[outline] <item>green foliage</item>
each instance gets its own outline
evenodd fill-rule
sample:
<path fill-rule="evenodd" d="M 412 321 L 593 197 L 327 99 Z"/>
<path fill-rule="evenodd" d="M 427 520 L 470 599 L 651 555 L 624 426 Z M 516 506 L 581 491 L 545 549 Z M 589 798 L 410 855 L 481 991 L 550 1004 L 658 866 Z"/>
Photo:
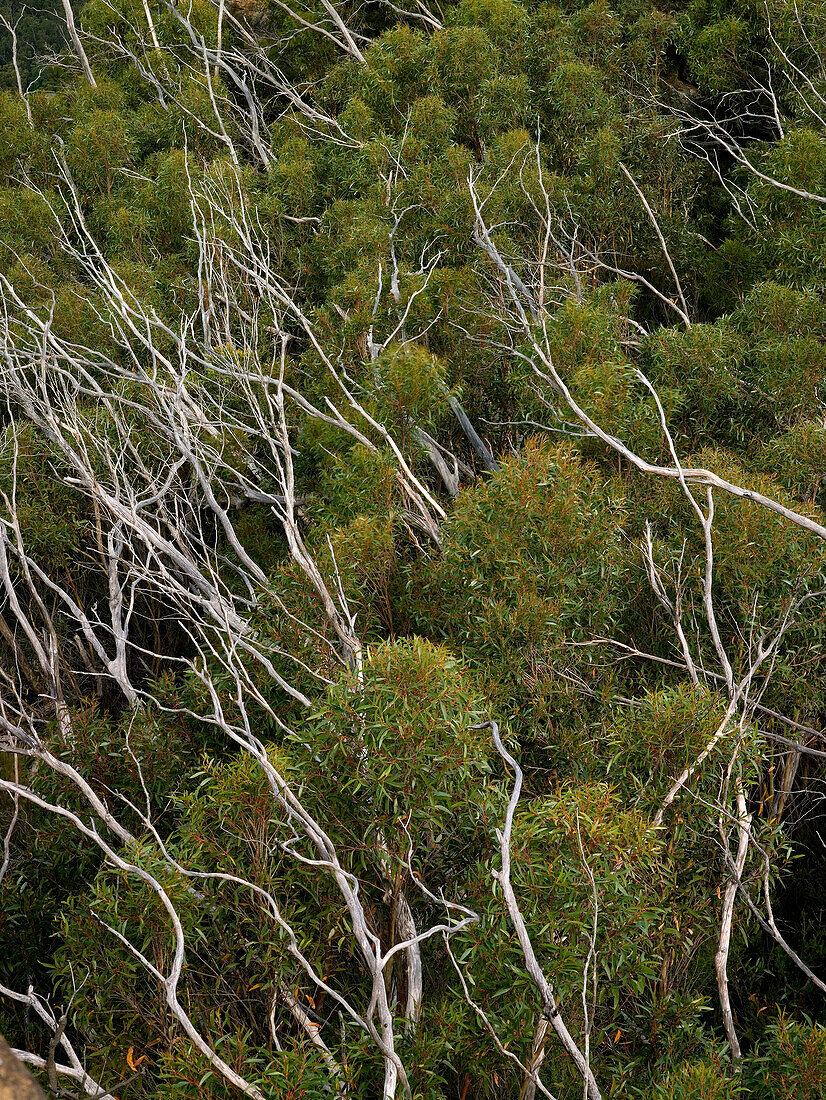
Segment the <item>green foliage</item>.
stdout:
<path fill-rule="evenodd" d="M 596 467 L 584 463 L 569 446 L 531 441 L 484 486 L 462 493 L 448 527 L 441 560 L 427 567 L 417 594 L 417 623 L 440 630 L 457 644 L 483 678 L 487 692 L 510 721 L 542 738 L 553 765 L 578 770 L 588 758 L 587 729 L 581 725 L 583 701 L 556 672 L 562 661 L 568 677 L 574 671 L 592 681 L 595 673 L 586 650 L 573 659 L 569 644 L 609 631 L 618 613 L 623 571 L 621 552 L 623 505 L 621 496 Z"/>
<path fill-rule="evenodd" d="M 826 466 L 826 436 L 821 422 L 804 420 L 797 424 L 787 432 L 767 442 L 760 455 L 760 464 L 766 470 L 772 473 L 785 488 L 799 498 L 809 503 L 815 503 L 818 499 Z"/>
<path fill-rule="evenodd" d="M 692 73 L 703 93 L 717 94 L 733 90 L 738 86 L 742 71 L 741 56 L 749 40 L 749 26 L 743 19 L 728 17 L 705 25 L 698 32 L 694 27 L 686 39 L 690 43 L 687 53 Z M 689 5 L 690 14 L 694 5 Z M 706 5 L 695 5 L 701 9 Z"/>
<path fill-rule="evenodd" d="M 666 1080 L 656 1086 L 650 1093 L 651 1100 L 735 1100 L 743 1094 L 738 1079 L 727 1070 L 719 1057 L 711 1062 L 687 1062 L 673 1073 L 669 1074 Z"/>
<path fill-rule="evenodd" d="M 702 424 L 728 404 L 735 403 L 743 386 L 742 373 L 745 350 L 737 332 L 723 321 L 712 325 L 694 325 L 690 330 L 663 329 L 654 334 L 648 348 L 651 359 L 651 378 L 658 390 L 663 385 L 680 393 L 680 404 L 686 415 Z"/>
<path fill-rule="evenodd" d="M 604 1096 L 673 1100 L 826 1097 L 824 1007 L 748 913 L 742 891 L 762 905 L 764 852 L 793 942 L 821 975 L 826 961 L 826 916 L 816 894 L 823 760 L 811 754 L 826 712 L 823 542 L 751 500 L 692 486 L 698 506 L 714 506 L 712 587 L 718 643 L 704 614 L 707 544 L 680 480 L 646 475 L 579 424 L 546 370 L 549 361 L 581 410 L 647 462 L 671 466 L 704 467 L 819 524 L 825 523 L 826 141 L 821 120 L 780 76 L 792 61 L 811 105 L 823 95 L 821 5 L 692 0 L 667 10 L 646 0 L 460 0 L 436 10 L 441 26 L 384 5 L 341 5 L 365 63 L 299 24 L 280 2 L 238 2 L 224 11 L 222 46 L 234 66 L 254 43 L 336 127 L 303 115 L 258 72 L 250 87 L 181 45 L 181 10 L 151 7 L 162 51 L 146 50 L 143 2 L 90 0 L 81 9 L 98 87 L 54 67 L 22 102 L 0 41 L 0 269 L 5 317 L 26 308 L 44 329 L 35 351 L 8 322 L 0 375 L 36 378 L 44 403 L 68 401 L 77 415 L 66 443 L 8 380 L 0 440 L 0 514 L 12 564 L 0 587 L 0 717 L 9 724 L 28 711 L 54 758 L 77 768 L 138 839 L 109 838 L 131 870 L 115 868 L 47 811 L 24 806 L 11 833 L 9 873 L 0 876 L 0 979 L 23 990 L 29 981 L 71 1009 L 70 1035 L 106 1086 L 142 1069 L 118 1094 L 164 1100 L 235 1095 L 169 1013 L 163 990 L 116 932 L 165 972 L 175 955 L 169 918 L 140 872 L 152 872 L 174 902 L 188 943 L 178 995 L 215 1050 L 269 1098 L 332 1096 L 321 1034 L 353 1097 L 382 1096 L 383 1062 L 371 1037 L 334 999 L 332 988 L 369 1016 L 374 992 L 336 877 L 272 790 L 283 783 L 320 823 L 383 951 L 400 944 L 402 898 L 419 930 L 447 920 L 448 902 L 474 915 L 446 947 L 440 934 L 421 941 L 424 995 L 417 1027 L 404 1020 L 408 972 L 400 949 L 384 969 L 393 1027 L 415 1100 L 499 1100 L 528 1094 L 520 1067 L 531 1058 L 542 1008 L 494 873 L 502 866 L 498 840 L 514 778 L 490 739 L 492 715 L 525 774 L 512 837 L 512 882 L 533 944 L 577 1042 L 584 1042 L 583 972 L 588 962 L 589 1055 Z M 197 517 L 178 549 L 208 561 L 209 581 L 249 619 L 229 653 L 215 623 L 195 633 L 182 608 L 198 596 L 180 569 L 178 604 L 146 584 L 154 553 L 127 545 L 117 567 L 131 599 L 129 671 L 139 699 L 125 701 L 101 670 L 113 653 L 107 519 L 64 455 L 90 443 L 95 478 L 111 457 L 137 471 L 134 500 L 113 477 L 105 489 L 160 537 L 178 538 L 179 509 Z M 728 978 L 745 1057 L 734 1073 L 718 1009 L 715 963 L 738 780 L 744 786 L 752 838 L 737 902 Z M 273 421 L 284 334 L 284 382 L 306 400 L 284 404 L 296 493 L 294 527 L 280 523 L 279 450 L 243 421 Z M 201 402 L 210 469 L 175 463 L 175 440 L 156 431 L 155 402 Z M 3 752 L 0 769 L 88 821 L 90 803 L 63 773 Z M 141 303 L 161 334 L 150 349 L 134 316 L 95 289 L 100 256 L 62 246 L 78 243 L 81 211 L 129 304 Z M 728 700 L 719 646 L 739 679 L 782 626 L 785 639 L 748 688 L 749 721 L 722 724 Z M 207 269 L 246 247 L 229 213 L 243 216 L 262 266 L 209 299 Z M 52 14 L 28 11 L 21 23 L 23 80 L 37 77 L 36 50 L 62 41 Z M 582 1084 L 555 1039 L 547 1041 L 541 1078 L 560 1099 L 582 1096 Z M 3 1002 L 2 1026 L 15 1041 L 49 1046 L 28 1015 Z M 94 352 L 77 385 L 56 369 L 58 339 Z M 201 0 L 187 7 L 198 42 L 218 43 L 218 6 Z M 41 661 L 41 633 L 17 629 L 14 602 L 52 624 L 57 650 Z M 362 645 L 344 666 L 324 587 Z M 749 153 L 753 171 L 679 114 L 695 113 Z M 259 158 L 248 135 L 248 90 L 263 98 L 258 124 L 272 156 Z M 507 270 L 479 246 L 469 178 Z M 684 768 L 690 776 L 657 831 L 651 821 Z M 101 628 L 103 653 L 92 652 L 72 600 Z M 41 571 L 42 609 L 35 605 L 19 545 Z M 144 75 L 118 51 L 90 43 L 116 35 L 141 58 Z M 329 7 L 312 1 L 294 14 L 333 28 Z M 267 274 L 294 297 L 295 309 L 262 290 Z M 513 298 L 517 278 L 533 289 L 523 320 Z M 299 537 L 318 574 L 309 580 L 294 554 Z M 252 398 L 247 368 L 257 361 L 267 380 Z M 309 1029 L 290 1012 L 287 992 L 311 1013 Z M 129 369 L 105 403 L 93 389 Z M 691 325 L 677 322 L 676 269 Z M 63 736 L 52 705 L 59 696 L 73 734 Z M 227 740 L 215 726 L 216 707 L 239 736 Z M 676 623 L 697 663 L 692 684 Z M 10 799 L 0 806 L 3 836 L 15 811 Z M 156 480 L 172 487 L 156 515 Z M 78 188 L 74 211 L 59 162 Z M 284 676 L 312 705 L 287 698 Z M 206 214 L 204 186 L 224 205 Z M 159 97 L 146 73 L 176 89 Z M 200 254 L 195 230 L 215 237 Z"/>
<path fill-rule="evenodd" d="M 492 749 L 488 730 L 472 728 L 483 719 L 482 703 L 450 653 L 414 637 L 408 642 L 387 644 L 369 652 L 359 685 L 347 682 L 330 692 L 324 711 L 313 725 L 310 739 L 313 755 L 336 782 L 328 791 L 322 785 L 315 795 L 324 806 L 340 804 L 339 820 L 349 819 L 349 845 L 358 846 L 374 831 L 386 833 L 390 857 L 403 861 L 409 842 L 398 824 L 402 819 L 415 847 L 422 837 L 430 837 L 427 847 L 448 846 L 448 836 L 464 825 L 464 819 L 476 802 L 474 813 L 483 810 L 484 786 Z M 359 807 L 364 816 L 352 816 L 352 808 Z"/>
<path fill-rule="evenodd" d="M 647 790 L 649 784 L 666 781 L 679 772 L 685 762 L 696 758 L 713 736 L 723 717 L 721 701 L 716 694 L 703 692 L 690 686 L 681 686 L 645 697 L 640 705 L 626 714 L 620 714 L 605 734 L 606 744 L 612 753 L 611 772 L 618 768 L 653 801 L 663 795 L 658 789 Z"/>
<path fill-rule="evenodd" d="M 748 1063 L 748 1082 L 753 1092 L 772 1100 L 789 1100 L 793 1097 L 816 1100 L 826 1094 L 826 1076 L 824 1072 L 824 1052 L 826 1041 L 826 1029 L 809 1021 L 793 1021 L 781 1014 L 767 1029 L 765 1039 Z"/>

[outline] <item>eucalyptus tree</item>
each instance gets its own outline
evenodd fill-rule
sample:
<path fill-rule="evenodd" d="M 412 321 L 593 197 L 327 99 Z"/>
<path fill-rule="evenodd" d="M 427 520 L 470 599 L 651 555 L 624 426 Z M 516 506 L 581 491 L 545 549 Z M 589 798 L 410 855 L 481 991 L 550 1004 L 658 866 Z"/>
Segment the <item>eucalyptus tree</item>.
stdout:
<path fill-rule="evenodd" d="M 28 1063 L 93 1095 L 488 1095 L 726 1095 L 826 1075 L 823 1029 L 773 1011 L 770 1029 L 750 1014 L 734 929 L 761 930 L 820 993 L 816 963 L 776 917 L 773 899 L 793 853 L 795 805 L 818 814 L 825 527 L 815 471 L 782 473 L 791 453 L 820 454 L 814 414 L 826 319 L 811 261 L 802 285 L 780 285 L 787 262 L 767 228 L 794 242 L 820 201 L 799 149 L 818 159 L 822 135 L 792 129 L 789 103 L 800 92 L 810 128 L 820 95 L 805 12 L 782 27 L 767 13 L 768 50 L 742 54 L 757 84 L 743 92 L 712 61 L 723 23 L 679 30 L 653 10 L 619 16 L 598 4 L 569 13 L 505 2 L 403 10 L 395 6 L 120 5 L 91 0 L 71 40 L 86 77 L 53 94 L 6 96 L 0 390 L 4 399 L 0 558 L 0 718 L 7 813 L 1 874 L 12 937 L 38 912 L 42 930 L 0 986 Z M 670 33 L 719 102 L 711 107 L 661 87 Z M 752 280 L 730 314 L 709 315 L 707 277 L 723 298 L 726 248 L 754 255 Z M 724 108 L 753 94 L 772 107 L 766 137 L 738 134 Z M 702 1022 L 714 990 L 720 1028 Z"/>

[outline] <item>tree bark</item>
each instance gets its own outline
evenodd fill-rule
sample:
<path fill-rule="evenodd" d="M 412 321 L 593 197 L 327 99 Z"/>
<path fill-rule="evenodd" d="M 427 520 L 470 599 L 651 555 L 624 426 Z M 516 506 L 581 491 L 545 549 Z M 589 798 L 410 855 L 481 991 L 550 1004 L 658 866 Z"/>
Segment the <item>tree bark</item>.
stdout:
<path fill-rule="evenodd" d="M 69 35 L 77 57 L 81 64 L 87 81 L 92 88 L 96 88 L 97 86 L 89 61 L 81 41 L 76 25 L 70 0 L 63 0 L 64 15 Z"/>
<path fill-rule="evenodd" d="M 46 1100 L 45 1095 L 33 1078 L 22 1064 L 14 1055 L 6 1040 L 0 1034 L 0 1100 Z"/>

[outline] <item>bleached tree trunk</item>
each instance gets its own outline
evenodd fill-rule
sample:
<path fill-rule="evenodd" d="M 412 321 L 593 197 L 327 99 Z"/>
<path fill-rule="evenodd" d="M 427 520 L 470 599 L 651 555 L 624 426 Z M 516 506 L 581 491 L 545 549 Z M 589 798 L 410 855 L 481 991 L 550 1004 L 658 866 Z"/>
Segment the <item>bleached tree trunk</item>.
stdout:
<path fill-rule="evenodd" d="M 62 0 L 65 20 L 74 51 L 81 65 L 87 81 L 92 88 L 96 88 L 97 86 L 89 61 L 81 40 L 76 24 L 70 0 Z"/>
<path fill-rule="evenodd" d="M 732 1057 L 737 1062 L 743 1057 L 737 1034 L 731 1005 L 727 970 L 736 897 L 749 850 L 751 817 L 748 813 L 742 783 L 737 779 L 738 847 L 733 870 L 724 889 L 719 941 L 714 961 L 723 1022 Z M 728 845 L 728 837 L 724 835 L 724 843 Z"/>

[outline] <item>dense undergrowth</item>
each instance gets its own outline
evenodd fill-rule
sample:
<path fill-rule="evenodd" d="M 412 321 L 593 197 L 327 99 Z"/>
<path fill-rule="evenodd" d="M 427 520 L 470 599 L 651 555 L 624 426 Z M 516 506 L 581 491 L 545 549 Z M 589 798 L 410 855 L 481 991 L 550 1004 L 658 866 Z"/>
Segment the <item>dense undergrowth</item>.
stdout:
<path fill-rule="evenodd" d="M 38 749 L 3 744 L 5 862 L 0 887 L 0 983 L 48 998 L 89 1075 L 120 1097 L 224 1097 L 240 1093 L 193 1043 L 144 960 L 166 975 L 175 953 L 168 912 L 136 868 L 164 886 L 187 943 L 177 998 L 213 1051 L 265 1097 L 386 1096 L 387 1055 L 337 998 L 369 1016 L 377 1002 L 343 892 L 306 846 L 257 757 L 224 733 L 244 728 L 330 839 L 384 950 L 405 939 L 405 912 L 419 931 L 470 911 L 475 919 L 421 942 L 422 998 L 411 1012 L 412 956 L 400 950 L 383 970 L 397 1053 L 415 1098 L 533 1097 L 532 1065 L 554 1097 L 581 1096 L 582 1075 L 549 1029 L 495 871 L 514 772 L 490 738 L 492 718 L 525 774 L 511 839 L 513 886 L 541 968 L 604 1097 L 802 1100 L 826 1096 L 824 996 L 770 934 L 767 896 L 781 933 L 814 974 L 826 976 L 822 778 L 826 545 L 814 530 L 725 491 L 692 490 L 701 510 L 713 503 L 713 570 L 699 517 L 680 479 L 647 473 L 585 428 L 537 358 L 538 340 L 579 409 L 650 464 L 703 469 L 824 524 L 824 341 L 826 337 L 826 132 L 817 112 L 826 84 L 818 46 L 826 14 L 820 1 L 693 0 L 689 3 L 468 0 L 406 15 L 379 2 L 338 7 L 361 56 L 348 55 L 327 7 L 236 0 L 219 37 L 217 5 L 152 5 L 154 49 L 141 3 L 87 0 L 80 15 L 95 88 L 68 62 L 27 98 L 0 91 L 0 257 L 3 339 L 0 717 L 38 737 Z M 295 529 L 350 626 L 338 630 L 279 513 L 281 454 L 251 428 L 270 399 L 244 383 L 252 368 L 301 392 L 283 418 L 294 469 Z M 213 642 L 229 625 L 191 622 L 176 588 L 201 589 L 169 555 L 179 545 L 243 616 L 255 653 Z M 216 48 L 254 56 L 252 41 L 319 115 L 314 120 L 265 80 L 251 77 L 263 137 L 252 140 L 244 89 L 211 61 Z M 73 822 L 14 790 L 16 784 L 90 822 L 90 799 L 42 755 L 72 764 L 133 838 L 106 836 L 130 863 L 119 869 Z M 727 959 L 727 986 L 740 1052 L 734 1058 L 714 962 L 745 806 L 750 822 Z M 121 540 L 115 570 L 128 600 L 128 693 L 90 641 L 82 617 L 109 654 L 112 546 Z M 13 1045 L 47 1059 L 52 1029 L 28 1004 L 0 997 L 0 1024 Z M 180 411 L 159 429 L 162 387 L 194 393 L 202 413 Z M 205 440 L 214 463 L 202 481 L 191 456 L 175 434 Z M 263 260 L 258 275 L 239 275 L 245 223 Z M 712 746 L 653 829 L 674 779 Z M 113 503 L 129 474 L 138 503 L 125 519 Z M 265 268 L 301 311 L 272 303 Z M 140 544 L 139 515 L 166 541 Z M 770 661 L 753 670 L 758 650 L 781 633 Z M 196 364 L 174 374 L 189 343 L 198 348 Z M 750 685 L 729 709 L 726 682 Z M 236 878 L 188 880 L 179 868 Z M 273 919 L 260 890 L 276 898 L 283 924 Z M 522 328 L 515 301 L 537 306 Z M 479 243 L 483 223 L 501 262 Z"/>

